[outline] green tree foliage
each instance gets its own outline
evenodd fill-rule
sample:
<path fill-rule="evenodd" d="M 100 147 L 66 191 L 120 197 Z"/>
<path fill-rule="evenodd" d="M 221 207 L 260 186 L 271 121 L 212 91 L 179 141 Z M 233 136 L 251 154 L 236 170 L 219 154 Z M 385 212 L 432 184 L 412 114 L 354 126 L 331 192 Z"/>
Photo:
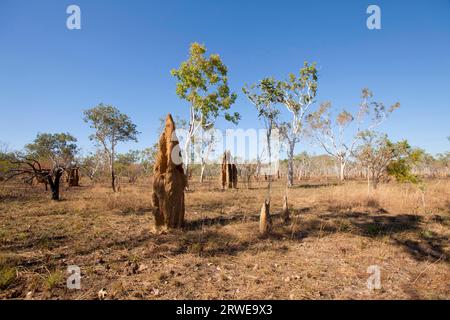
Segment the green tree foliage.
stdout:
<path fill-rule="evenodd" d="M 139 163 L 140 156 L 141 152 L 137 150 L 130 150 L 129 152 L 122 154 L 117 155 L 115 164 L 116 172 L 118 176 L 128 176 L 129 182 L 134 183 L 142 172 L 142 168 Z"/>
<path fill-rule="evenodd" d="M 402 151 L 398 158 L 390 163 L 387 167 L 387 174 L 394 177 L 399 182 L 410 182 L 415 184 L 420 182 L 420 178 L 416 175 L 412 173 L 412 168 L 417 164 L 422 161 L 425 155 L 424 151 L 420 149 L 412 149 L 406 141 L 401 142 L 406 145 L 402 145 Z"/>
<path fill-rule="evenodd" d="M 282 93 L 281 88 L 281 83 L 277 81 L 273 78 L 264 78 L 257 83 L 249 86 L 247 85 L 241 89 L 245 95 L 246 95 L 250 102 L 254 105 L 258 112 L 258 118 L 264 122 L 266 128 L 270 129 L 274 127 L 277 121 L 280 114 L 280 110 L 275 107 L 277 103 L 281 102 Z"/>
<path fill-rule="evenodd" d="M 28 157 L 38 160 L 49 160 L 54 166 L 61 165 L 65 167 L 70 166 L 75 159 L 75 157 L 78 152 L 78 148 L 76 144 L 77 139 L 68 133 L 57 133 L 53 134 L 47 133 L 39 133 L 33 142 L 24 146 Z"/>
<path fill-rule="evenodd" d="M 303 126 L 305 118 L 311 106 L 315 102 L 318 86 L 318 71 L 315 63 L 310 64 L 305 61 L 303 66 L 299 71 L 298 75 L 291 73 L 288 76 L 287 80 L 281 81 L 270 78 L 264 78 L 259 83 L 249 86 L 243 88 L 244 93 L 257 108 L 259 117 L 265 120 L 270 128 L 273 123 L 280 131 L 280 133 L 287 146 L 288 164 L 288 187 L 293 186 L 294 163 L 294 152 L 296 144 L 300 141 L 300 137 L 303 132 Z M 289 116 L 288 120 L 283 120 L 279 107 L 284 106 L 288 112 Z"/>
<path fill-rule="evenodd" d="M 177 79 L 176 92 L 180 98 L 189 102 L 190 110 L 190 116 L 188 126 L 188 134 L 184 147 L 186 171 L 188 177 L 189 151 L 189 146 L 198 129 L 211 127 L 219 116 L 223 115 L 226 120 L 231 122 L 237 124 L 240 118 L 239 112 L 230 113 L 230 108 L 237 98 L 236 94 L 231 92 L 228 83 L 227 69 L 218 54 L 212 54 L 208 57 L 205 55 L 207 50 L 204 44 L 192 43 L 190 49 L 190 54 L 188 60 L 181 63 L 180 68 L 171 70 L 171 74 Z"/>
<path fill-rule="evenodd" d="M 400 141 L 395 143 L 389 140 L 386 134 L 381 134 L 371 131 L 367 131 L 362 134 L 363 143 L 358 151 L 358 160 L 367 168 L 369 176 L 372 181 L 373 188 L 376 189 L 379 182 L 388 176 L 394 176 L 398 181 L 405 182 L 407 181 L 415 183 L 419 182 L 418 177 L 412 174 L 411 169 L 414 164 L 418 162 L 423 154 L 421 150 L 413 149 L 406 140 Z"/>
<path fill-rule="evenodd" d="M 239 119 L 239 113 L 230 114 L 228 111 L 237 98 L 236 93 L 231 93 L 228 84 L 227 69 L 218 54 L 212 54 L 209 58 L 205 56 L 207 50 L 204 44 L 192 43 L 190 49 L 190 55 L 187 61 L 181 63 L 179 69 L 172 69 L 171 74 L 177 79 L 176 92 L 181 99 L 187 100 L 192 106 L 194 119 L 200 121 L 200 125 L 206 125 L 210 122 L 213 122 L 224 110 L 225 119 L 234 123 L 237 123 Z M 193 125 L 192 118 L 189 125 Z"/>

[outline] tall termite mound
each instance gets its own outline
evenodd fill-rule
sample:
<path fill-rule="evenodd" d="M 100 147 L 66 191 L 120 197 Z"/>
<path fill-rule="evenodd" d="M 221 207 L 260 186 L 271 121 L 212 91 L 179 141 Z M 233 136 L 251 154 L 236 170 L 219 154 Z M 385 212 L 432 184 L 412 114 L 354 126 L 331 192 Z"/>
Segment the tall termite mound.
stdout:
<path fill-rule="evenodd" d="M 231 189 L 233 187 L 232 182 L 233 177 L 232 174 L 233 170 L 232 172 L 232 165 L 233 164 L 229 163 L 227 165 L 227 179 L 228 189 Z"/>
<path fill-rule="evenodd" d="M 175 125 L 171 114 L 168 113 L 165 124 L 165 128 L 159 140 L 159 147 L 154 168 L 153 193 L 152 198 L 154 207 L 153 212 L 155 219 L 155 225 L 157 229 L 162 226 L 169 228 L 181 228 L 184 223 L 185 208 L 184 199 L 184 190 L 186 186 L 186 179 L 182 165 L 181 156 L 178 139 L 175 133 Z"/>
<path fill-rule="evenodd" d="M 232 164 L 231 173 L 232 171 L 231 177 L 232 175 L 232 184 L 233 188 L 237 188 L 238 177 L 238 173 L 237 166 L 234 164 Z"/>
<path fill-rule="evenodd" d="M 237 188 L 238 178 L 238 172 L 237 167 L 235 164 L 231 163 L 231 156 L 229 152 L 224 152 L 222 163 L 221 177 L 221 181 L 222 189 L 228 188 L 229 189 L 233 188 Z"/>
<path fill-rule="evenodd" d="M 223 191 L 226 187 L 227 179 L 227 154 L 228 153 L 224 152 L 223 159 L 222 158 L 221 176 L 221 183 Z"/>
<path fill-rule="evenodd" d="M 260 216 L 259 227 L 260 235 L 262 236 L 266 236 L 270 233 L 272 225 L 270 213 L 270 201 L 266 200 L 265 200 L 263 205 L 261 209 Z"/>

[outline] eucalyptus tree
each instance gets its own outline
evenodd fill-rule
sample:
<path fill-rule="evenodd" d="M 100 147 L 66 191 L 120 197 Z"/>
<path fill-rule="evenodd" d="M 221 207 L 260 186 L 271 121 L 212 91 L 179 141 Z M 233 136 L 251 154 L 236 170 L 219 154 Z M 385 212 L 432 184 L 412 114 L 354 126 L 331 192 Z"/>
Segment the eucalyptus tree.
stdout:
<path fill-rule="evenodd" d="M 282 96 L 281 87 L 280 89 L 281 83 L 277 82 L 274 78 L 264 78 L 257 83 L 249 86 L 247 85 L 242 89 L 244 93 L 257 110 L 259 119 L 263 122 L 266 130 L 266 138 L 269 166 L 271 165 L 272 157 L 271 142 L 272 130 L 276 128 L 277 121 L 281 111 L 275 106 L 281 101 L 280 98 Z"/>
<path fill-rule="evenodd" d="M 203 184 L 205 173 L 206 167 L 209 162 L 211 154 L 215 152 L 217 144 L 220 140 L 216 133 L 216 129 L 212 126 L 200 131 L 196 136 L 200 137 L 194 137 L 194 151 L 196 155 L 199 159 L 201 168 L 199 182 Z"/>
<path fill-rule="evenodd" d="M 153 146 L 146 148 L 140 152 L 140 154 L 139 161 L 143 168 L 144 174 L 148 175 L 152 173 L 153 172 L 153 168 L 155 163 L 158 149 L 158 145 L 156 142 Z"/>
<path fill-rule="evenodd" d="M 342 182 L 345 178 L 345 169 L 349 160 L 353 155 L 355 148 L 361 140 L 363 132 L 372 131 L 383 123 L 394 110 L 398 109 L 400 105 L 398 102 L 387 108 L 383 103 L 371 101 L 373 94 L 368 88 L 363 88 L 361 96 L 362 100 L 357 111 L 353 113 L 343 110 L 333 117 L 331 109 L 331 102 L 326 102 L 321 104 L 317 111 L 309 114 L 307 118 L 311 134 L 316 142 L 322 147 L 324 151 L 335 159 L 339 165 L 339 177 Z M 353 134 L 348 134 L 347 132 L 352 123 L 357 124 Z"/>
<path fill-rule="evenodd" d="M 124 176 L 128 178 L 128 183 L 135 183 L 139 177 L 143 174 L 143 167 L 140 162 L 141 152 L 140 150 L 131 150 L 126 153 L 117 154 L 115 164 L 117 176 L 119 177 L 119 181 Z"/>
<path fill-rule="evenodd" d="M 367 173 L 368 191 L 371 185 L 376 190 L 380 181 L 389 175 L 394 177 L 400 182 L 418 182 L 417 177 L 411 173 L 412 165 L 418 162 L 422 156 L 422 151 L 412 148 L 406 140 L 403 140 L 395 143 L 388 139 L 387 135 L 378 133 L 374 131 L 367 131 L 361 134 L 363 143 L 357 150 L 358 159 L 367 169 Z"/>
<path fill-rule="evenodd" d="M 298 180 L 300 180 L 304 177 L 306 177 L 309 173 L 310 175 L 310 171 L 312 164 L 313 160 L 311 156 L 305 151 L 296 155 L 294 158 L 295 169 Z"/>
<path fill-rule="evenodd" d="M 318 72 L 315 63 L 310 64 L 304 61 L 304 66 L 300 69 L 298 77 L 294 73 L 290 73 L 287 80 L 278 82 L 277 86 L 280 88 L 278 100 L 286 108 L 290 115 L 289 121 L 281 121 L 277 122 L 277 126 L 286 143 L 288 159 L 288 187 L 292 187 L 294 182 L 294 152 L 296 144 L 300 141 L 300 137 L 304 132 L 304 125 L 305 119 L 310 110 L 311 106 L 315 103 L 315 98 L 317 94 L 318 82 Z"/>
<path fill-rule="evenodd" d="M 84 111 L 84 121 L 90 124 L 90 127 L 94 129 L 95 133 L 90 136 L 90 139 L 100 144 L 103 148 L 108 157 L 111 176 L 111 186 L 114 192 L 116 192 L 115 156 L 116 152 L 116 147 L 119 142 L 133 141 L 137 142 L 137 135 L 140 133 L 136 130 L 136 126 L 126 114 L 122 113 L 115 107 L 110 105 L 106 105 L 101 103 L 95 107 Z"/>
<path fill-rule="evenodd" d="M 187 177 L 189 176 L 189 148 L 193 138 L 199 129 L 205 129 L 213 126 L 217 118 L 222 115 L 228 121 L 237 124 L 240 118 L 239 112 L 229 113 L 230 108 L 237 98 L 236 94 L 231 92 L 228 83 L 227 68 L 222 61 L 219 55 L 211 54 L 208 58 L 206 55 L 207 50 L 204 44 L 192 43 L 190 47 L 190 53 L 189 57 L 186 61 L 182 62 L 179 68 L 171 70 L 171 74 L 177 79 L 176 92 L 179 97 L 189 103 L 189 117 L 187 135 L 185 142 L 184 149 L 185 172 Z"/>
<path fill-rule="evenodd" d="M 276 124 L 281 111 L 276 106 L 279 101 L 280 103 L 281 92 L 280 83 L 273 78 L 264 78 L 258 82 L 249 86 L 247 85 L 242 88 L 242 90 L 249 100 L 255 107 L 258 113 L 258 118 L 263 122 L 266 132 L 266 139 L 269 170 L 272 168 L 272 142 L 271 144 L 272 131 L 276 128 Z M 268 183 L 268 195 L 267 197 L 269 200 L 270 196 L 271 180 L 272 172 L 269 172 Z"/>
<path fill-rule="evenodd" d="M 100 148 L 96 148 L 95 152 L 90 153 L 86 156 L 81 158 L 80 164 L 80 168 L 86 175 L 92 181 L 96 179 L 101 171 L 105 166 L 108 162 L 107 156 L 104 150 Z"/>
<path fill-rule="evenodd" d="M 288 179 L 287 183 L 288 187 L 293 187 L 294 165 L 294 153 L 295 147 L 304 131 L 303 129 L 305 118 L 310 108 L 315 102 L 315 98 L 317 93 L 318 73 L 315 63 L 304 62 L 303 66 L 299 71 L 298 75 L 290 73 L 287 80 L 283 81 L 276 80 L 272 78 L 265 78 L 258 83 L 251 86 L 244 87 L 244 92 L 249 99 L 256 107 L 259 113 L 259 118 L 264 120 L 267 129 L 277 128 L 287 147 L 288 163 Z M 279 106 L 284 106 L 289 115 L 288 120 L 283 120 L 282 113 Z"/>

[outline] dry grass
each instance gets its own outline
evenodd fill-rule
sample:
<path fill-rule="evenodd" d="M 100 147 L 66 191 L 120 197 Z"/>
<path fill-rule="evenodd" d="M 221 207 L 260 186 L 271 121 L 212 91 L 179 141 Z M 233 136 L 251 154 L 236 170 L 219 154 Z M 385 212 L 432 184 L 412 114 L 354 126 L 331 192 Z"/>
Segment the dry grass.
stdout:
<path fill-rule="evenodd" d="M 424 194 L 414 186 L 403 184 L 384 184 L 368 196 L 365 183 L 349 182 L 343 185 L 328 183 L 302 183 L 287 192 L 292 220 L 284 225 L 279 216 L 286 190 L 282 181 L 275 181 L 271 194 L 271 211 L 274 216 L 274 227 L 271 235 L 263 239 L 258 238 L 258 213 L 266 195 L 265 183 L 254 183 L 251 191 L 245 188 L 221 192 L 217 182 L 212 180 L 200 185 L 193 181 L 187 195 L 186 229 L 158 235 L 150 232 L 152 224 L 150 180 L 134 185 L 124 185 L 119 194 L 113 194 L 106 185 L 80 187 L 64 191 L 60 202 L 50 202 L 42 189 L 13 185 L 0 185 L 0 298 L 67 299 L 97 299 L 99 289 L 105 288 L 107 299 L 388 299 L 450 299 L 449 239 L 450 235 L 450 181 L 427 181 Z M 82 271 L 81 290 L 65 289 L 66 270 L 68 265 L 78 265 Z M 367 290 L 367 268 L 371 265 L 381 266 L 382 290 Z"/>

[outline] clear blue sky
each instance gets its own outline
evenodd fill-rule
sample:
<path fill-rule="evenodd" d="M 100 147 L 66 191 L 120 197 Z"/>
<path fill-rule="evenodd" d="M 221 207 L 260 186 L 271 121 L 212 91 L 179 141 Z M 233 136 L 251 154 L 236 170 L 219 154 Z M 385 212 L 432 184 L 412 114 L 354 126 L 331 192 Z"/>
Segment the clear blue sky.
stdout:
<path fill-rule="evenodd" d="M 260 126 L 250 103 L 240 94 L 243 83 L 252 83 L 266 76 L 285 77 L 288 72 L 296 72 L 305 60 L 317 62 L 320 68 L 319 101 L 331 100 L 335 106 L 350 109 L 358 104 L 361 87 L 370 87 L 378 100 L 390 104 L 400 100 L 402 107 L 380 128 L 395 140 L 406 138 L 415 146 L 422 147 L 432 154 L 449 150 L 450 96 L 450 0 L 424 1 L 299 1 L 220 1 L 206 0 L 176 1 L 62 0 L 46 1 L 0 0 L 0 140 L 18 148 L 33 140 L 38 132 L 69 132 L 76 136 L 85 153 L 92 145 L 88 138 L 90 130 L 82 120 L 82 111 L 101 102 L 112 104 L 130 116 L 142 133 L 138 144 L 124 144 L 119 151 L 147 147 L 154 143 L 160 117 L 169 112 L 187 117 L 187 105 L 175 96 L 175 81 L 168 72 L 187 58 L 189 43 L 196 41 L 205 43 L 211 53 L 219 53 L 229 70 L 230 86 L 240 95 L 234 107 L 242 115 L 241 128 L 252 128 Z M 71 4 L 80 5 L 82 14 L 82 30 L 66 29 L 66 7 Z M 366 25 L 368 4 L 380 5 L 382 13 L 382 30 L 367 30 Z M 298 151 L 313 150 L 310 146 L 300 145 Z M 220 128 L 230 126 L 221 122 Z"/>

